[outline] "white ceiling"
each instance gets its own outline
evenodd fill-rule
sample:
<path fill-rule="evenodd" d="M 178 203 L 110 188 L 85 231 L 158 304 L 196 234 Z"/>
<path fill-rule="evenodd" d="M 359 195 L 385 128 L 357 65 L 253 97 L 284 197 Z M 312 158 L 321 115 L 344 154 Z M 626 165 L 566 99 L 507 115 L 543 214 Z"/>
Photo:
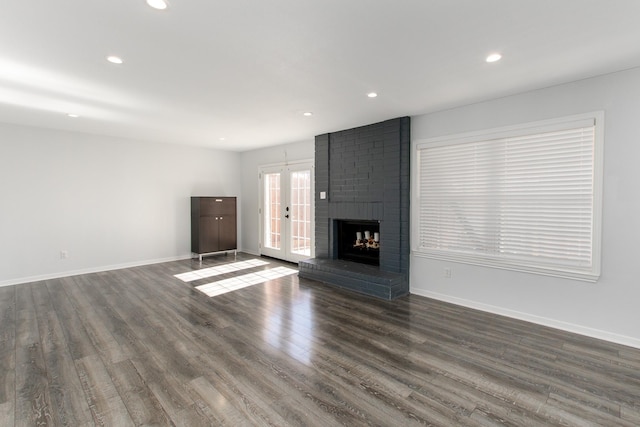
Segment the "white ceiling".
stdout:
<path fill-rule="evenodd" d="M 172 0 L 164 12 L 149 8 L 143 0 L 2 0 L 0 7 L 0 122 L 21 124 L 152 141 L 195 145 L 240 151 L 266 146 L 312 139 L 316 135 L 406 115 L 416 115 L 634 67 L 640 66 L 640 0 Z M 503 60 L 492 65 L 483 59 L 494 50 L 503 53 Z M 107 55 L 118 55 L 126 62 L 117 66 L 104 60 Z M 379 93 L 376 99 L 366 97 L 371 90 Z M 79 118 L 68 118 L 67 113 L 79 114 Z M 301 115 L 312 110 L 313 117 Z"/>

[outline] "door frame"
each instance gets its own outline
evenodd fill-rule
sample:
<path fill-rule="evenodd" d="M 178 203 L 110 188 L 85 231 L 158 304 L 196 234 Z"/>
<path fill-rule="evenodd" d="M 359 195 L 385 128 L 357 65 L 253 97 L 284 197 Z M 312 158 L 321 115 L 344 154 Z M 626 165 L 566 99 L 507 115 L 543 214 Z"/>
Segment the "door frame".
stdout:
<path fill-rule="evenodd" d="M 260 255 L 273 256 L 272 254 L 263 254 L 264 246 L 264 184 L 263 177 L 265 173 L 271 173 L 280 168 L 282 174 L 289 174 L 292 169 L 302 170 L 298 167 L 307 165 L 311 172 L 310 177 L 310 182 L 311 186 L 310 190 L 311 216 L 310 220 L 311 234 L 311 247 L 309 256 L 302 256 L 290 253 L 290 250 L 285 250 L 284 245 L 289 245 L 290 229 L 290 221 L 282 223 L 286 229 L 286 234 L 283 227 L 282 235 L 287 238 L 282 240 L 282 251 L 281 255 L 283 260 L 296 263 L 300 260 L 315 257 L 315 164 L 313 159 L 300 160 L 260 165 L 258 168 L 258 196 L 259 194 L 258 225 L 258 246 Z M 283 209 L 290 200 L 289 187 L 286 190 L 286 201 L 283 197 L 282 205 Z M 284 183 L 281 181 L 281 192 L 284 188 Z M 287 184 L 290 179 L 286 178 Z"/>

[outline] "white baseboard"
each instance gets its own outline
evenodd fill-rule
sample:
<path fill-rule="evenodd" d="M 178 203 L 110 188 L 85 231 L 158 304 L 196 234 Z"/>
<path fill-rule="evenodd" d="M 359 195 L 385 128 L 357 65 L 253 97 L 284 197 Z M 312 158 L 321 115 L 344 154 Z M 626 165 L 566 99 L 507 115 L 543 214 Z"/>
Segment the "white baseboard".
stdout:
<path fill-rule="evenodd" d="M 66 271 L 49 274 L 19 278 L 4 281 L 0 281 L 0 287 L 22 284 L 65 277 L 108 271 L 141 266 L 161 263 L 189 259 L 191 258 L 191 254 L 186 255 L 150 260 L 139 261 L 128 263 L 102 266 L 83 269 Z"/>
<path fill-rule="evenodd" d="M 260 256 L 262 255 L 258 252 L 255 252 L 251 250 L 239 250 L 239 252 L 243 252 L 243 253 L 255 256 Z"/>
<path fill-rule="evenodd" d="M 534 315 L 474 301 L 428 291 L 412 288 L 409 293 L 474 309 L 517 319 L 553 328 L 619 344 L 640 349 L 640 339 L 635 338 L 565 322 Z"/>

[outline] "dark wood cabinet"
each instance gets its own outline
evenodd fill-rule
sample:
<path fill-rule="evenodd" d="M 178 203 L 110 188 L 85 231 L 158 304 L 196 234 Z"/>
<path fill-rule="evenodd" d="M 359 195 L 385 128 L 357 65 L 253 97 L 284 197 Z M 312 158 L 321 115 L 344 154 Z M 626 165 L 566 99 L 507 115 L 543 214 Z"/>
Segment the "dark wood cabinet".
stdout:
<path fill-rule="evenodd" d="M 201 261 L 203 255 L 226 251 L 237 251 L 237 230 L 236 197 L 191 197 L 191 251 L 199 256 Z"/>

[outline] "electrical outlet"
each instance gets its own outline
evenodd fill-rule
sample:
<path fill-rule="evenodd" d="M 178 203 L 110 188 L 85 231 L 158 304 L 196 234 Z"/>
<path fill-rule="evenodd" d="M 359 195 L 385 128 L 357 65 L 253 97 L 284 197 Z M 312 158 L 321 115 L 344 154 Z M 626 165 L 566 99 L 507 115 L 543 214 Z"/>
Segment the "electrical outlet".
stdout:
<path fill-rule="evenodd" d="M 447 267 L 445 267 L 443 271 L 443 277 L 448 279 L 451 278 L 451 274 L 452 274 L 451 268 Z"/>
<path fill-rule="evenodd" d="M 61 250 L 60 253 L 60 259 L 68 259 L 69 255 L 68 251 L 66 250 Z"/>

